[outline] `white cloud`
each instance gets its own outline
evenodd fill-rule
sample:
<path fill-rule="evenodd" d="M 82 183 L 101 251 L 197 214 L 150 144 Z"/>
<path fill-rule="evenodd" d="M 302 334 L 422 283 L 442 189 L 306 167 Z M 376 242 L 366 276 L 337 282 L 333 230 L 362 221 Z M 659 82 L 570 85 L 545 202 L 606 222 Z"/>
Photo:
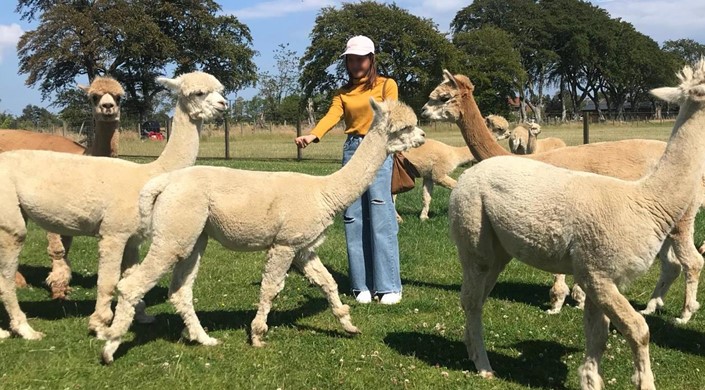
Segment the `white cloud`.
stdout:
<path fill-rule="evenodd" d="M 285 16 L 289 14 L 311 11 L 318 11 L 320 8 L 340 3 L 329 0 L 273 0 L 258 3 L 256 5 L 236 10 L 229 12 L 241 19 L 245 20 L 250 19 L 261 19 Z"/>
<path fill-rule="evenodd" d="M 15 50 L 16 45 L 20 37 L 24 32 L 18 24 L 14 23 L 9 25 L 0 25 L 0 64 L 3 60 L 5 51 L 8 50 Z"/>

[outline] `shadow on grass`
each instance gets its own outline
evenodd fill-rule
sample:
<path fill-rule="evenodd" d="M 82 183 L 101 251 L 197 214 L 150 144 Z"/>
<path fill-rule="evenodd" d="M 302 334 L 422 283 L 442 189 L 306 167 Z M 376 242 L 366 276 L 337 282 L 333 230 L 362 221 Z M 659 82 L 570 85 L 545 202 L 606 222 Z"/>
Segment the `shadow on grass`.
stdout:
<path fill-rule="evenodd" d="M 48 289 L 44 281 L 51 271 L 50 267 L 20 264 L 18 270 L 25 278 L 28 284 L 34 287 L 39 288 Z M 72 271 L 72 277 L 70 285 L 75 287 L 77 286 L 88 289 L 95 288 L 97 281 L 97 274 L 83 275 Z"/>
<path fill-rule="evenodd" d="M 498 377 L 524 386 L 557 389 L 563 389 L 568 373 L 568 367 L 560 361 L 562 356 L 580 351 L 578 349 L 566 347 L 556 342 L 540 340 L 533 340 L 520 342 L 503 347 L 516 349 L 521 352 L 521 357 L 513 357 L 492 351 L 488 352 L 490 361 Z M 390 333 L 384 340 L 385 344 L 406 356 L 412 356 L 423 361 L 429 365 L 443 367 L 453 370 L 474 370 L 474 364 L 469 360 L 464 343 L 457 341 L 453 341 L 441 336 L 415 332 Z"/>
<path fill-rule="evenodd" d="M 549 309 L 549 294 L 550 286 L 512 281 L 499 281 L 490 294 L 490 298 L 498 299 L 526 304 L 531 306 L 535 306 L 543 310 Z M 408 279 L 403 279 L 401 284 L 412 286 L 450 291 L 459 293 L 461 288 L 460 284 L 444 284 L 412 280 Z M 571 302 L 570 296 L 566 302 Z"/>
<path fill-rule="evenodd" d="M 700 356 L 705 356 L 705 333 L 689 329 L 681 325 L 674 324 L 671 319 L 666 319 L 648 314 L 645 318 L 648 324 L 650 332 L 650 342 L 651 342 L 663 348 L 674 349 L 682 352 Z"/>
<path fill-rule="evenodd" d="M 184 328 L 183 321 L 179 315 L 172 313 L 157 314 L 155 323 L 148 325 L 133 324 L 136 337 L 131 341 L 123 343 L 115 354 L 116 359 L 126 354 L 131 348 L 161 339 L 175 342 L 181 339 L 181 335 Z M 328 304 L 325 299 L 308 297 L 306 303 L 294 309 L 282 311 L 272 310 L 268 317 L 267 324 L 270 328 L 276 326 L 294 326 L 298 329 L 309 330 L 332 337 L 348 336 L 341 328 L 337 331 L 321 329 L 306 325 L 296 325 L 297 319 L 312 316 L 328 309 Z M 249 327 L 256 314 L 256 309 L 228 311 L 230 310 L 198 311 L 197 315 L 203 327 L 210 331 L 247 329 L 249 338 Z"/>

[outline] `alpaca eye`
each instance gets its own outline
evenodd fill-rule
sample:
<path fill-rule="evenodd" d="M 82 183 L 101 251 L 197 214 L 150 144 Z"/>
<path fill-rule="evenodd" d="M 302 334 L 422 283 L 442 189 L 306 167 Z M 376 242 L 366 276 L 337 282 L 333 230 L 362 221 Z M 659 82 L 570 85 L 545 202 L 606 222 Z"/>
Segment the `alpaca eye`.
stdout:
<path fill-rule="evenodd" d="M 95 95 L 94 94 L 91 98 L 93 102 L 93 104 L 98 104 L 98 103 L 100 99 L 100 97 Z"/>
<path fill-rule="evenodd" d="M 200 97 L 204 95 L 205 95 L 205 93 L 201 91 L 197 92 L 196 91 L 195 95 Z"/>
<path fill-rule="evenodd" d="M 115 103 L 118 105 L 120 104 L 121 100 L 121 96 L 114 96 Z"/>

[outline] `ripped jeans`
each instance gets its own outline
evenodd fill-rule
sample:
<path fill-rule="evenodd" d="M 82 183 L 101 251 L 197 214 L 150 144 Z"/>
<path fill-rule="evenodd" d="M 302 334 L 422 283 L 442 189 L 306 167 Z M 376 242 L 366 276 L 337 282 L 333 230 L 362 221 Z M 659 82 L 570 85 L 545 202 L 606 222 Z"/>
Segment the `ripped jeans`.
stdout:
<path fill-rule="evenodd" d="M 398 225 L 391 193 L 392 155 L 388 157 L 378 171 L 373 182 L 360 198 L 350 205 L 344 212 L 344 220 L 351 287 L 354 292 L 369 291 L 373 294 L 398 293 L 402 291 L 399 266 Z M 343 166 L 349 161 L 361 143 L 363 138 L 359 136 L 349 135 L 343 147 Z"/>

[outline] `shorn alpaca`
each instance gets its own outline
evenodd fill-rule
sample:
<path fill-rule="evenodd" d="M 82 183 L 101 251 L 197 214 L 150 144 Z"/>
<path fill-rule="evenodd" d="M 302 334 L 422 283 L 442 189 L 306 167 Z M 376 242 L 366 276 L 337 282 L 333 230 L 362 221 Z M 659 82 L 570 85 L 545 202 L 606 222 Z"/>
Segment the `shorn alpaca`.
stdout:
<path fill-rule="evenodd" d="M 418 171 L 423 182 L 422 192 L 423 206 L 420 216 L 420 220 L 429 220 L 428 214 L 433 192 L 434 184 L 440 185 L 446 188 L 451 189 L 455 187 L 456 180 L 449 176 L 458 166 L 469 163 L 474 160 L 473 156 L 467 146 L 458 147 L 454 147 L 438 141 L 427 138 L 425 143 L 419 147 L 411 149 L 403 153 L 406 158 L 411 162 Z M 397 220 L 401 222 L 402 218 L 397 212 Z"/>
<path fill-rule="evenodd" d="M 626 180 L 636 180 L 649 173 L 658 162 L 666 147 L 665 142 L 649 140 L 624 140 L 613 142 L 606 142 L 562 148 L 544 153 L 525 156 L 526 158 L 573 170 L 591 172 Z M 466 142 L 478 162 L 494 157 L 511 154 L 499 145 L 487 128 L 475 101 L 473 94 L 474 86 L 464 74 L 455 76 L 444 70 L 444 80 L 430 95 L 429 101 L 424 108 L 424 115 L 435 120 L 456 121 Z M 686 278 L 685 300 L 681 316 L 675 320 L 680 323 L 686 323 L 698 308 L 697 295 L 698 280 L 703 264 L 703 259 L 695 249 L 693 238 L 695 217 L 700 205 L 693 205 L 679 221 L 664 243 L 659 255 L 661 262 L 661 274 L 658 282 L 643 314 L 650 314 L 663 305 L 663 298 L 683 267 Z M 554 286 L 551 290 L 552 307 L 548 313 L 558 313 L 570 291 L 563 275 L 556 275 Z M 576 286 L 574 296 L 580 299 L 583 295 L 582 291 Z"/>
<path fill-rule="evenodd" d="M 289 172 L 255 172 L 216 167 L 194 167 L 163 175 L 150 181 L 140 193 L 140 210 L 148 225 L 151 216 L 153 242 L 144 261 L 118 284 L 119 297 L 114 320 L 105 337 L 108 341 L 103 350 L 103 361 L 110 364 L 122 338 L 131 324 L 135 305 L 173 265 L 174 269 L 169 294 L 170 300 L 183 319 L 190 338 L 200 344 L 213 345 L 218 341 L 207 335 L 195 314 L 192 299 L 192 289 L 200 260 L 210 236 L 229 249 L 239 251 L 268 251 L 262 279 L 259 306 L 251 327 L 252 346 L 263 346 L 262 339 L 268 329 L 266 320 L 274 299 L 284 286 L 285 276 L 293 263 L 311 282 L 323 289 L 334 314 L 347 332 L 353 334 L 360 331 L 352 324 L 348 306 L 341 303 L 335 281 L 317 256 L 316 249 L 324 240 L 325 229 L 333 223 L 333 219 L 364 192 L 389 154 L 421 145 L 424 141 L 424 132 L 416 127 L 417 117 L 409 107 L 395 100 L 379 103 L 369 99 L 375 114 L 371 128 L 351 160 L 340 170 L 328 176 L 319 177 Z M 178 205 L 188 204 L 187 209 Z M 174 207 L 182 211 L 174 213 Z"/>
<path fill-rule="evenodd" d="M 679 75 L 681 83 L 677 88 L 660 88 L 650 91 L 655 96 L 681 107 L 665 151 L 654 170 L 638 181 L 627 181 L 589 173 L 572 171 L 536 161 L 514 157 L 499 157 L 486 160 L 462 175 L 450 198 L 449 213 L 451 236 L 456 245 L 463 270 L 461 303 L 466 315 L 465 340 L 469 356 L 482 376 L 493 376 L 482 336 L 482 310 L 486 299 L 507 263 L 514 257 L 525 263 L 546 271 L 573 275 L 586 293 L 584 320 L 586 339 L 586 358 L 580 369 L 581 388 L 586 389 L 602 389 L 603 381 L 599 373 L 599 363 L 606 348 L 610 321 L 626 339 L 632 349 L 635 372 L 633 379 L 638 389 L 655 389 L 649 354 L 649 329 L 644 319 L 618 290 L 648 270 L 668 235 L 688 209 L 701 203 L 702 179 L 705 169 L 705 141 L 701 138 L 705 124 L 705 58 L 693 69 L 687 65 Z"/>
<path fill-rule="evenodd" d="M 67 138 L 57 135 L 15 130 L 0 130 L 0 152 L 15 150 L 43 150 L 84 155 L 117 157 L 117 149 L 118 131 L 120 116 L 120 103 L 124 93 L 122 86 L 115 80 L 109 77 L 96 77 L 89 86 L 77 86 L 87 94 L 89 101 L 93 108 L 93 115 L 95 122 L 94 139 L 88 148 Z M 48 246 L 47 250 L 52 263 L 52 270 L 46 280 L 53 299 L 64 299 L 69 291 L 69 285 L 71 277 L 70 263 L 67 258 L 72 240 L 70 236 L 62 237 L 54 233 L 47 233 Z M 23 287 L 26 283 L 23 276 L 17 271 L 15 278 L 16 286 Z"/>
<path fill-rule="evenodd" d="M 541 126 L 536 123 L 522 123 L 513 129 L 509 135 L 509 143 L 510 151 L 514 154 L 537 154 L 568 146 L 563 140 L 555 137 L 550 137 L 538 140 L 538 136 L 541 132 Z"/>
<path fill-rule="evenodd" d="M 140 217 L 138 205 L 139 191 L 149 179 L 163 173 L 193 165 L 198 153 L 199 129 L 203 121 L 221 114 L 227 105 L 221 94 L 223 87 L 213 76 L 200 72 L 194 72 L 171 79 L 158 77 L 157 81 L 178 94 L 177 106 L 174 117 L 173 134 L 159 158 L 150 164 L 138 164 L 118 159 L 102 157 L 86 157 L 42 151 L 16 151 L 0 154 L 0 171 L 5 172 L 0 178 L 0 268 L 0 297 L 9 315 L 11 330 L 26 339 L 37 339 L 43 336 L 31 328 L 19 306 L 13 284 L 8 279 L 17 269 L 18 258 L 26 233 L 26 219 L 31 219 L 44 229 L 71 236 L 83 235 L 100 237 L 96 309 L 89 320 L 89 328 L 96 332 L 108 325 L 112 317 L 111 305 L 112 295 L 120 276 L 121 266 L 127 269 L 138 262 L 138 247 L 144 235 L 140 230 Z M 146 315 L 142 320 L 150 321 Z M 4 330 L 2 336 L 8 336 Z"/>

